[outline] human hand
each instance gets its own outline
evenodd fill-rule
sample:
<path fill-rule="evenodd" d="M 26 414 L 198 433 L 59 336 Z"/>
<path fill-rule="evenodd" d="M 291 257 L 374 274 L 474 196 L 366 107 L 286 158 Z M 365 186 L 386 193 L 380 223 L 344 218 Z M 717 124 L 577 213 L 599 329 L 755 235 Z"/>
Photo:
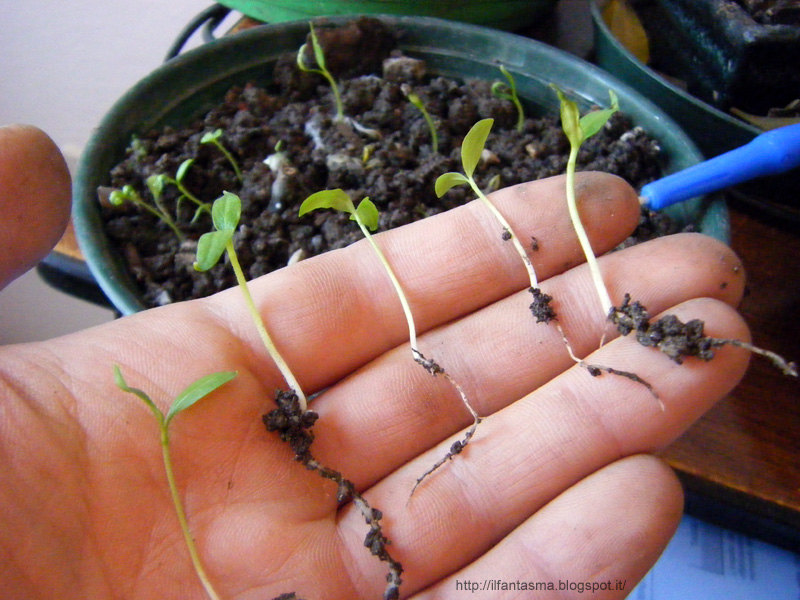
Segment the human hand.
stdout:
<path fill-rule="evenodd" d="M 423 482 L 409 502 L 413 482 L 442 456 L 472 419 L 446 380 L 432 377 L 410 359 L 404 316 L 384 271 L 365 242 L 309 260 L 251 282 L 255 300 L 279 348 L 307 393 L 324 391 L 310 406 L 320 414 L 312 453 L 320 462 L 339 470 L 382 512 L 392 555 L 405 566 L 402 595 L 417 598 L 463 597 L 466 582 L 611 582 L 624 582 L 626 588 L 597 592 L 596 598 L 624 598 L 652 565 L 676 528 L 682 509 L 681 489 L 669 468 L 649 454 L 666 446 L 740 379 L 749 358 L 743 350 L 723 347 L 709 364 L 689 359 L 682 367 L 624 337 L 595 350 L 605 328 L 586 268 L 568 221 L 561 177 L 496 192 L 492 197 L 523 240 L 536 236 L 540 250 L 530 255 L 573 348 L 592 362 L 635 372 L 654 386 L 665 406 L 663 411 L 642 384 L 609 375 L 594 378 L 571 360 L 556 329 L 530 317 L 526 271 L 483 206 L 475 203 L 377 237 L 408 294 L 420 333 L 420 348 L 457 378 L 484 419 L 467 449 Z M 290 449 L 261 425 L 261 415 L 272 409 L 275 390 L 286 386 L 260 344 L 237 289 L 210 298 L 157 309 L 52 341 L 0 349 L 0 580 L 5 598 L 203 598 L 176 521 L 160 460 L 157 428 L 146 407 L 114 386 L 112 364 L 119 364 L 129 384 L 146 390 L 161 406 L 194 379 L 217 370 L 238 370 L 238 378 L 177 417 L 171 429 L 174 466 L 192 530 L 211 580 L 223 599 L 262 599 L 293 591 L 306 600 L 381 597 L 386 569 L 362 545 L 367 526 L 353 505 L 337 505 L 336 486 L 292 461 Z M 709 334 L 746 339 L 747 329 L 733 309 L 744 288 L 739 262 L 727 247 L 704 236 L 680 234 L 602 257 L 601 264 L 614 299 L 629 291 L 655 314 L 668 309 L 683 318 L 704 318 Z M 615 177 L 588 173 L 578 178 L 582 212 L 597 253 L 610 249 L 634 227 L 639 207 L 634 191 Z M 32 201 L 30 185 L 17 185 L 23 176 L 36 183 L 54 178 L 55 149 L 46 145 L 23 165 L 2 172 L 1 190 L 16 189 L 20 203 Z M 65 192 L 59 184 L 45 190 L 46 200 L 63 208 Z M 571 597 L 557 591 L 520 594 L 528 598 Z M 37 221 L 44 239 L 53 239 L 54 223 Z M 9 256 L 1 256 L 0 274 L 14 273 Z"/>

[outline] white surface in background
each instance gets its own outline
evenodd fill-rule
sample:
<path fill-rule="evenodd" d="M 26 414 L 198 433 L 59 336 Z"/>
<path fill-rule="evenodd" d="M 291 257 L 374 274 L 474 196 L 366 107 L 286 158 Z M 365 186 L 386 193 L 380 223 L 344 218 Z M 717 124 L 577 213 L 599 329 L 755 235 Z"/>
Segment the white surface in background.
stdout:
<path fill-rule="evenodd" d="M 3 29 L 0 41 L 0 124 L 20 122 L 36 125 L 46 131 L 60 147 L 73 168 L 93 130 L 111 106 L 127 89 L 160 64 L 173 41 L 188 22 L 213 3 L 209 0 L 69 0 L 56 2 L 52 0 L 0 0 Z M 54 290 L 42 281 L 35 272 L 30 272 L 0 292 L 0 343 L 6 343 L 46 339 L 111 320 L 112 312 Z"/>

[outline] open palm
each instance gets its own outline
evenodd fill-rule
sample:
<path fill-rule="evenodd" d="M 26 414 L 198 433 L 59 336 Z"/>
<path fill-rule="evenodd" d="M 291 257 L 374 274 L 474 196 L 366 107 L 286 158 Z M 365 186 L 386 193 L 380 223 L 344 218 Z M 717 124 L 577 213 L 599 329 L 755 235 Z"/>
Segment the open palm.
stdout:
<path fill-rule="evenodd" d="M 484 419 L 467 450 L 427 479 L 409 500 L 414 481 L 441 457 L 472 419 L 446 379 L 431 376 L 410 359 L 404 316 L 384 271 L 367 244 L 359 243 L 271 274 L 251 283 L 256 303 L 281 352 L 308 394 L 320 393 L 310 405 L 320 416 L 312 453 L 322 463 L 343 472 L 383 515 L 391 553 L 404 567 L 402 596 L 418 598 L 463 597 L 466 589 L 492 581 L 538 584 L 540 592 L 487 592 L 492 597 L 570 597 L 557 587 L 564 582 L 610 583 L 596 598 L 623 598 L 652 565 L 675 529 L 682 509 L 681 490 L 669 468 L 649 454 L 668 444 L 735 384 L 746 369 L 747 353 L 726 347 L 709 364 L 691 360 L 680 366 L 624 337 L 596 348 L 606 328 L 567 218 L 562 179 L 556 178 L 496 192 L 492 198 L 523 239 L 537 238 L 540 249 L 530 255 L 573 348 L 592 362 L 637 373 L 653 385 L 664 405 L 664 411 L 644 386 L 613 375 L 593 376 L 572 361 L 555 326 L 536 323 L 529 312 L 525 270 L 484 207 L 475 203 L 377 237 L 407 292 L 421 333 L 419 347 L 457 378 Z M 224 599 L 268 599 L 290 591 L 307 600 L 382 597 L 386 570 L 362 544 L 368 528 L 352 503 L 338 504 L 335 485 L 292 460 L 291 450 L 263 426 L 260 416 L 273 408 L 275 391 L 286 386 L 261 345 L 237 289 L 210 298 L 149 311 L 98 328 L 42 343 L 0 349 L 0 580 L 5 598 L 185 599 L 204 598 L 181 535 L 163 472 L 156 423 L 145 405 L 116 388 L 111 366 L 118 363 L 129 384 L 145 390 L 165 411 L 171 398 L 191 381 L 214 371 L 238 371 L 237 378 L 176 417 L 171 428 L 174 467 L 191 528 L 210 579 Z M 728 248 L 702 235 L 680 235 L 604 256 L 601 264 L 615 300 L 628 291 L 656 313 L 668 309 L 683 318 L 703 318 L 711 335 L 744 338 L 747 330 L 732 308 L 744 289 L 740 265 Z M 634 227 L 639 209 L 634 191 L 615 177 L 588 173 L 579 178 L 581 210 L 598 254 L 611 248 Z M 52 183 L 59 168 L 56 160 L 32 162 L 28 171 Z M 56 204 L 64 200 L 63 189 L 27 187 L 22 191 Z M 3 183 L 20 177 L 19 171 L 0 168 Z M 17 138 L 5 132 L 0 145 L 17 148 Z M 55 152 L 43 142 L 40 155 Z"/>

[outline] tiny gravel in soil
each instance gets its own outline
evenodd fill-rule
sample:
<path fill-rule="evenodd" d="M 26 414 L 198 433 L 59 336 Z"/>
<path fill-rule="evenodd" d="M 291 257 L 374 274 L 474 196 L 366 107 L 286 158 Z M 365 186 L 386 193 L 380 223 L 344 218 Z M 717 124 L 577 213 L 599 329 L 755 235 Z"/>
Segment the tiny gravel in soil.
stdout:
<path fill-rule="evenodd" d="M 298 218 L 298 206 L 311 192 L 342 187 L 356 201 L 368 195 L 381 211 L 380 229 L 390 229 L 449 209 L 474 199 L 466 188 L 454 188 L 442 200 L 435 197 L 434 182 L 441 173 L 460 170 L 460 143 L 475 121 L 490 117 L 496 119 L 484 159 L 475 176 L 483 189 L 497 176 L 503 187 L 564 173 L 569 147 L 556 114 L 526 119 L 523 132 L 515 131 L 516 113 L 512 102 L 492 97 L 489 81 L 459 81 L 427 74 L 425 64 L 396 52 L 392 35 L 376 20 L 362 19 L 341 30 L 317 29 L 323 48 L 335 37 L 339 55 L 327 50 L 329 66 L 339 80 L 348 123 L 332 121 L 333 95 L 321 76 L 299 72 L 293 54 L 277 62 L 270 88 L 249 85 L 230 89 L 221 105 L 182 130 L 167 128 L 134 139 L 125 159 L 110 173 L 110 189 L 132 184 L 146 200 L 151 198 L 144 182 L 151 175 L 165 174 L 172 178 L 183 160 L 195 159 L 184 180 L 186 188 L 205 202 L 213 202 L 225 189 L 242 197 L 242 224 L 233 241 L 247 277 L 254 278 L 286 265 L 290 258 L 308 257 L 351 244 L 361 235 L 345 216 L 327 212 Z M 196 207 L 185 199 L 179 202 L 176 186 L 167 185 L 161 201 L 187 236 L 183 243 L 156 217 L 132 206 L 117 208 L 102 202 L 106 233 L 121 252 L 150 306 L 210 295 L 235 283 L 232 272 L 223 263 L 202 274 L 192 268 L 197 238 L 212 227 L 207 214 L 193 221 Z M 638 188 L 660 175 L 658 144 L 618 113 L 598 135 L 585 142 L 579 157 L 579 169 L 614 172 Z M 400 88 L 406 83 L 421 98 L 437 125 L 440 152 L 432 153 L 428 126 L 419 110 L 410 104 Z M 241 165 L 244 182 L 240 183 L 224 155 L 210 144 L 200 144 L 202 134 L 222 128 L 222 143 Z"/>

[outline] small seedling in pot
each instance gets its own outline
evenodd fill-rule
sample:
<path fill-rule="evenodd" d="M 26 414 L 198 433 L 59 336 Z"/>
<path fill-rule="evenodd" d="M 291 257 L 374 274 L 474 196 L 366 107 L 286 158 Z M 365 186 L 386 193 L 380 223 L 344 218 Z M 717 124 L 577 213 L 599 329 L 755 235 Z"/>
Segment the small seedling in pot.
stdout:
<path fill-rule="evenodd" d="M 517 93 L 516 83 L 512 74 L 508 71 L 504 65 L 500 64 L 499 68 L 501 72 L 505 77 L 509 84 L 499 81 L 494 82 L 491 87 L 491 93 L 496 97 L 500 99 L 511 101 L 514 105 L 517 111 L 517 117 L 516 130 L 521 133 L 524 128 L 524 122 L 525 120 L 523 107 L 520 99 Z"/>
<path fill-rule="evenodd" d="M 187 159 L 180 164 L 176 172 L 175 179 L 163 174 L 152 175 L 147 178 L 146 183 L 156 202 L 160 204 L 164 188 L 168 185 L 174 185 L 178 190 L 180 194 L 175 205 L 179 208 L 184 199 L 188 199 L 197 206 L 192 222 L 195 222 L 203 212 L 210 213 L 210 204 L 203 202 L 189 191 L 184 184 L 184 180 L 188 171 L 194 163 L 194 159 Z"/>
<path fill-rule="evenodd" d="M 344 111 L 341 96 L 338 85 L 334 77 L 327 69 L 324 52 L 319 42 L 314 29 L 313 24 L 309 24 L 313 54 L 318 68 L 309 67 L 305 61 L 305 56 L 307 44 L 303 44 L 298 51 L 297 56 L 297 64 L 301 71 L 311 73 L 315 73 L 323 76 L 328 82 L 334 95 L 336 110 L 336 121 L 344 121 Z"/>
<path fill-rule="evenodd" d="M 242 173 L 238 163 L 229 150 L 221 143 L 220 139 L 223 133 L 222 129 L 217 128 L 215 131 L 205 133 L 202 137 L 200 141 L 201 144 L 211 144 L 217 148 L 225 157 L 233 168 L 237 178 L 240 183 L 243 181 Z"/>
<path fill-rule="evenodd" d="M 603 280 L 601 271 L 582 223 L 577 207 L 574 179 L 578 152 L 583 142 L 599 131 L 618 108 L 617 98 L 613 91 L 609 91 L 611 102 L 611 108 L 589 112 L 581 118 L 577 105 L 571 100 L 555 85 L 551 85 L 558 95 L 561 105 L 562 127 L 569 140 L 571 148 L 567 166 L 566 181 L 566 192 L 571 220 L 585 255 L 600 302 L 604 317 L 611 321 L 623 336 L 636 332 L 636 339 L 642 346 L 658 348 L 675 362 L 680 365 L 686 357 L 693 356 L 706 361 L 713 359 L 715 349 L 728 345 L 742 348 L 767 358 L 783 373 L 792 376 L 798 376 L 797 366 L 775 353 L 738 340 L 708 337 L 704 333 L 704 322 L 695 319 L 685 323 L 673 315 L 666 315 L 652 323 L 645 307 L 626 294 L 620 307 L 614 306 Z"/>
<path fill-rule="evenodd" d="M 338 484 L 337 501 L 342 502 L 352 500 L 370 528 L 364 543 L 373 555 L 390 566 L 383 598 L 390 600 L 398 598 L 403 569 L 401 564 L 393 559 L 386 548 L 389 542 L 382 532 L 380 511 L 371 507 L 366 500 L 355 488 L 354 484 L 337 471 L 320 464 L 309 452 L 315 435 L 311 430 L 318 418 L 318 414 L 308 409 L 308 401 L 296 378 L 274 343 L 255 304 L 234 247 L 233 238 L 241 217 L 241 199 L 228 191 L 212 204 L 212 220 L 216 230 L 205 234 L 199 239 L 195 269 L 205 271 L 217 264 L 226 252 L 249 311 L 263 344 L 289 387 L 290 391 L 278 390 L 276 394 L 277 408 L 262 416 L 268 432 L 277 432 L 282 440 L 290 445 L 296 460 L 302 463 L 307 469 L 315 471 L 322 477 Z"/>
<path fill-rule="evenodd" d="M 142 390 L 128 386 L 118 366 L 114 365 L 114 376 L 116 385 L 123 391 L 135 395 L 143 401 L 155 417 L 159 427 L 163 462 L 171 497 L 185 542 L 189 551 L 193 566 L 204 588 L 211 599 L 216 600 L 220 598 L 211 583 L 206 573 L 189 527 L 187 518 L 175 479 L 170 448 L 169 427 L 174 417 L 236 377 L 237 372 L 219 372 L 198 379 L 177 395 L 166 415 L 158 408 L 153 400 Z"/>
<path fill-rule="evenodd" d="M 438 153 L 438 135 L 435 124 L 431 116 L 420 97 L 412 91 L 411 87 L 406 84 L 402 84 L 401 89 L 408 99 L 411 104 L 420 111 L 424 118 L 429 129 L 431 140 L 432 151 L 434 154 Z"/>
<path fill-rule="evenodd" d="M 118 190 L 114 190 L 108 195 L 108 200 L 111 205 L 118 207 L 123 205 L 129 203 L 152 214 L 167 225 L 175 234 L 179 240 L 184 240 L 184 233 L 179 229 L 161 202 L 161 195 L 154 192 L 154 183 L 148 179 L 147 184 L 154 199 L 154 205 L 151 205 L 144 200 L 139 192 L 132 186 L 128 184 Z M 155 190 L 158 191 L 158 187 L 155 183 Z"/>
<path fill-rule="evenodd" d="M 414 361 L 419 364 L 432 376 L 441 375 L 453 385 L 473 419 L 473 423 L 467 431 L 462 439 L 453 443 L 446 455 L 431 468 L 418 478 L 411 492 L 412 495 L 421 482 L 441 466 L 462 452 L 473 436 L 482 419 L 478 415 L 471 405 L 461 385 L 435 361 L 424 356 L 418 348 L 417 333 L 413 315 L 406 294 L 385 255 L 369 231 L 377 231 L 379 216 L 378 209 L 368 197 L 362 200 L 357 208 L 347 193 L 340 189 L 322 191 L 312 194 L 300 205 L 299 216 L 318 209 L 332 209 L 349 214 L 351 219 L 356 222 L 378 257 L 392 284 L 399 299 L 407 322 L 409 333 L 409 343 Z"/>

